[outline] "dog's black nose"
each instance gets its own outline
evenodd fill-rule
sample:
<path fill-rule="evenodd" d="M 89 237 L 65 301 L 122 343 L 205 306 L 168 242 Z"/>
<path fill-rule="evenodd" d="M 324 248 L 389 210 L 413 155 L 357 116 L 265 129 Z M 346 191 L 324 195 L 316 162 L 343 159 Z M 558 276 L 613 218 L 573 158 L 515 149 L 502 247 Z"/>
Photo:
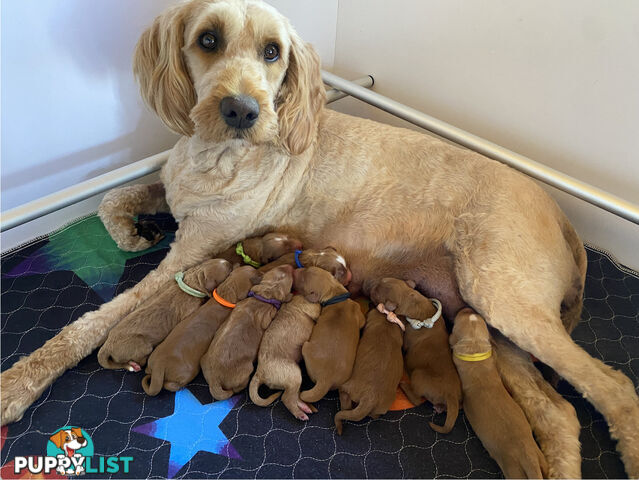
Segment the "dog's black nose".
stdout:
<path fill-rule="evenodd" d="M 227 125 L 234 128 L 241 129 L 246 129 L 253 126 L 257 120 L 260 110 L 258 102 L 253 97 L 246 95 L 240 95 L 238 96 L 231 96 L 223 98 L 220 103 L 220 111 Z"/>

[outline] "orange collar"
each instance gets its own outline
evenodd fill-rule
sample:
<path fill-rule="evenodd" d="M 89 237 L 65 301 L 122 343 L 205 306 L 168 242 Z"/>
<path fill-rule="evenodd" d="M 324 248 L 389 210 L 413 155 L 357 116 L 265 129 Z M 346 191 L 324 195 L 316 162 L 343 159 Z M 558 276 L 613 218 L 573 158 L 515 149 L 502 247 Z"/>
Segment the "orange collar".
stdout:
<path fill-rule="evenodd" d="M 230 308 L 235 308 L 236 304 L 229 302 L 221 297 L 218 294 L 216 289 L 214 289 L 212 293 L 213 298 L 221 305 Z"/>

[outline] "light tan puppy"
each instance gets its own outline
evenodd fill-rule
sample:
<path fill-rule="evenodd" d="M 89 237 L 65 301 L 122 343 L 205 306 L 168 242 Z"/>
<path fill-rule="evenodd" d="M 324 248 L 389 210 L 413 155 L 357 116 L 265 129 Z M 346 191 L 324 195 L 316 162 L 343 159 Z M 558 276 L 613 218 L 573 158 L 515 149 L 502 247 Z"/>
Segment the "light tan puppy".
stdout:
<path fill-rule="evenodd" d="M 351 272 L 348 268 L 344 258 L 334 247 L 327 247 L 321 250 L 307 249 L 297 253 L 288 253 L 282 256 L 278 259 L 260 268 L 261 273 L 281 265 L 290 265 L 297 268 L 301 268 L 315 266 L 328 271 L 343 285 L 348 285 L 351 280 L 352 276 Z"/>
<path fill-rule="evenodd" d="M 154 347 L 164 340 L 176 325 L 202 305 L 204 299 L 191 295 L 180 288 L 174 279 L 164 284 L 159 292 L 120 322 L 109 334 L 107 339 L 98 352 L 98 361 L 102 367 L 110 369 L 126 368 L 132 371 L 138 371 L 146 362 Z M 184 272 L 183 280 L 186 285 L 201 292 L 210 294 L 231 273 L 232 265 L 224 259 L 211 259 Z"/>
<path fill-rule="evenodd" d="M 587 260 L 580 238 L 555 202 L 532 180 L 506 166 L 481 155 L 424 134 L 338 113 L 324 108 L 325 93 L 316 52 L 298 36 L 286 18 L 265 2 L 248 0 L 192 0 L 173 4 L 142 34 L 135 51 L 134 68 L 144 100 L 170 128 L 182 134 L 161 173 L 162 186 L 112 192 L 105 201 L 112 206 L 100 217 L 114 238 L 135 237 L 134 214 L 168 207 L 180 225 L 174 243 L 159 267 L 134 287 L 68 326 L 38 350 L 2 373 L 2 423 L 16 421 L 59 375 L 92 352 L 119 321 L 157 291 L 177 271 L 192 267 L 240 240 L 275 230 L 293 235 L 311 249 L 334 245 L 348 259 L 353 278 L 352 289 L 385 276 L 413 279 L 424 294 L 441 300 L 450 319 L 465 302 L 519 347 L 535 355 L 583 393 L 607 419 L 630 477 L 639 477 L 639 399 L 630 379 L 584 352 L 565 331 L 580 319 Z"/>
<path fill-rule="evenodd" d="M 376 310 L 372 310 L 367 313 L 366 322 L 361 339 L 357 348 L 357 353 L 351 378 L 339 387 L 341 410 L 335 415 L 334 420 L 338 435 L 342 435 L 342 420 L 358 421 L 369 415 L 374 418 L 387 412 L 396 397 L 398 385 L 403 374 L 403 360 L 402 353 L 403 333 L 398 325 L 388 321 L 386 316 Z M 358 406 L 351 408 L 354 401 Z"/>
<path fill-rule="evenodd" d="M 320 314 L 321 308 L 319 304 L 310 302 L 300 295 L 295 295 L 291 301 L 283 306 L 263 336 L 259 351 L 257 369 L 249 385 L 249 395 L 254 404 L 261 406 L 268 406 L 282 394 L 282 401 L 288 410 L 297 418 L 301 420 L 308 420 L 307 414 L 312 413 L 312 409 L 298 398 L 302 380 L 302 373 L 298 364 L 302 358 L 302 346 L 310 337 L 316 320 Z M 266 398 L 259 397 L 258 389 L 263 383 L 273 389 L 283 389 L 285 392 L 277 392 Z"/>
<path fill-rule="evenodd" d="M 317 267 L 309 267 L 294 271 L 294 288 L 298 294 L 303 295 L 309 302 L 318 303 L 322 306 L 322 311 L 314 327 L 310 339 L 302 346 L 302 354 L 309 377 L 316 383 L 312 389 L 302 392 L 299 397 L 306 402 L 317 402 L 330 390 L 336 389 L 350 378 L 357 350 L 360 330 L 364 325 L 366 320 L 358 304 L 348 298 L 348 291 L 330 273 Z"/>
<path fill-rule="evenodd" d="M 441 433 L 448 433 L 453 427 L 457 417 L 462 395 L 460 380 L 453 362 L 449 342 L 449 338 L 444 319 L 439 317 L 430 328 L 418 324 L 419 328 L 414 328 L 409 321 L 405 322 L 406 330 L 404 336 L 405 364 L 411 383 L 402 383 L 401 388 L 413 405 L 421 405 L 423 396 L 433 404 L 437 411 L 447 410 L 447 416 L 444 427 L 430 423 L 431 428 Z M 384 304 L 386 309 L 404 317 L 419 320 L 436 318 L 437 311 L 432 301 L 426 298 L 414 289 L 415 283 L 392 278 L 382 278 L 371 291 L 371 298 L 374 304 Z"/>
<path fill-rule="evenodd" d="M 261 283 L 251 289 L 250 297 L 238 303 L 229 317 L 219 330 L 200 362 L 202 370 L 212 396 L 217 400 L 223 400 L 242 390 L 248 385 L 263 334 L 277 313 L 277 305 L 292 299 L 291 288 L 293 282 L 292 267 L 285 264 L 264 274 Z"/>
<path fill-rule="evenodd" d="M 449 339 L 454 353 L 454 361 L 462 381 L 464 411 L 473 429 L 490 455 L 496 460 L 506 478 L 543 478 L 547 476 L 548 468 L 545 458 L 535 442 L 531 428 L 523 412 L 504 387 L 491 354 L 492 348 L 487 327 L 483 319 L 470 308 L 465 308 L 456 315 L 453 331 Z"/>
<path fill-rule="evenodd" d="M 206 352 L 216 332 L 230 314 L 232 309 L 228 304 L 235 304 L 245 298 L 252 287 L 260 282 L 262 275 L 254 268 L 250 266 L 245 266 L 234 269 L 230 274 L 216 289 L 216 295 L 176 326 L 161 344 L 157 346 L 149 358 L 146 370 L 146 375 L 142 380 L 142 386 L 146 393 L 153 396 L 158 394 L 164 388 L 170 391 L 176 391 L 184 387 L 196 377 L 200 370 L 200 359 Z M 224 304 L 220 303 L 216 298 L 221 298 Z"/>
<path fill-rule="evenodd" d="M 283 255 L 302 248 L 302 243 L 297 239 L 286 234 L 273 232 L 260 237 L 256 237 L 248 238 L 231 246 L 216 257 L 223 258 L 230 262 L 233 266 L 246 264 L 258 268 L 281 257 Z"/>

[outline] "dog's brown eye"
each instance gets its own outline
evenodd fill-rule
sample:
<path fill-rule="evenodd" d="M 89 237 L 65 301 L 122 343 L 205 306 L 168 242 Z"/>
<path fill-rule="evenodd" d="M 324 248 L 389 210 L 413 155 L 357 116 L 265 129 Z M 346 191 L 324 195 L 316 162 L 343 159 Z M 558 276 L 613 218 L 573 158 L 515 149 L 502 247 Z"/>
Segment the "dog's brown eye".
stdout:
<path fill-rule="evenodd" d="M 264 50 L 264 57 L 267 62 L 272 62 L 276 61 L 279 57 L 279 49 L 277 45 L 272 43 L 266 46 Z"/>
<path fill-rule="evenodd" d="M 200 46 L 207 50 L 214 50 L 217 46 L 218 41 L 216 36 L 211 32 L 204 32 L 199 38 L 199 42 Z"/>

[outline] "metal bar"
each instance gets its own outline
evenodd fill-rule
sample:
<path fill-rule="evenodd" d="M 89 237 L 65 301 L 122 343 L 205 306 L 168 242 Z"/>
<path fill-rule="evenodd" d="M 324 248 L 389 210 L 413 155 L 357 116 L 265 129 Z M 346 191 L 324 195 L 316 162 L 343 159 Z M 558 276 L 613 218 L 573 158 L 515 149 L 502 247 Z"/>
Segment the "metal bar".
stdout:
<path fill-rule="evenodd" d="M 106 191 L 159 170 L 169 157 L 170 149 L 153 156 L 133 163 L 104 174 L 4 212 L 0 213 L 0 232 L 5 231 Z M 327 94 L 327 104 L 349 95 L 334 89 L 328 89 Z M 353 84 L 364 87 L 369 88 L 374 84 L 373 76 L 368 75 L 353 81 Z"/>
<path fill-rule="evenodd" d="M 341 91 L 333 88 L 326 91 L 327 99 L 327 103 L 331 103 L 335 101 L 348 96 L 348 94 Z M 371 88 L 374 84 L 374 78 L 370 75 L 351 81 L 353 83 L 366 88 Z"/>
<path fill-rule="evenodd" d="M 372 91 L 360 87 L 329 72 L 322 71 L 323 81 L 334 88 L 447 139 L 491 158 L 502 162 L 534 178 L 639 225 L 639 206 L 542 164 L 430 116 Z"/>

